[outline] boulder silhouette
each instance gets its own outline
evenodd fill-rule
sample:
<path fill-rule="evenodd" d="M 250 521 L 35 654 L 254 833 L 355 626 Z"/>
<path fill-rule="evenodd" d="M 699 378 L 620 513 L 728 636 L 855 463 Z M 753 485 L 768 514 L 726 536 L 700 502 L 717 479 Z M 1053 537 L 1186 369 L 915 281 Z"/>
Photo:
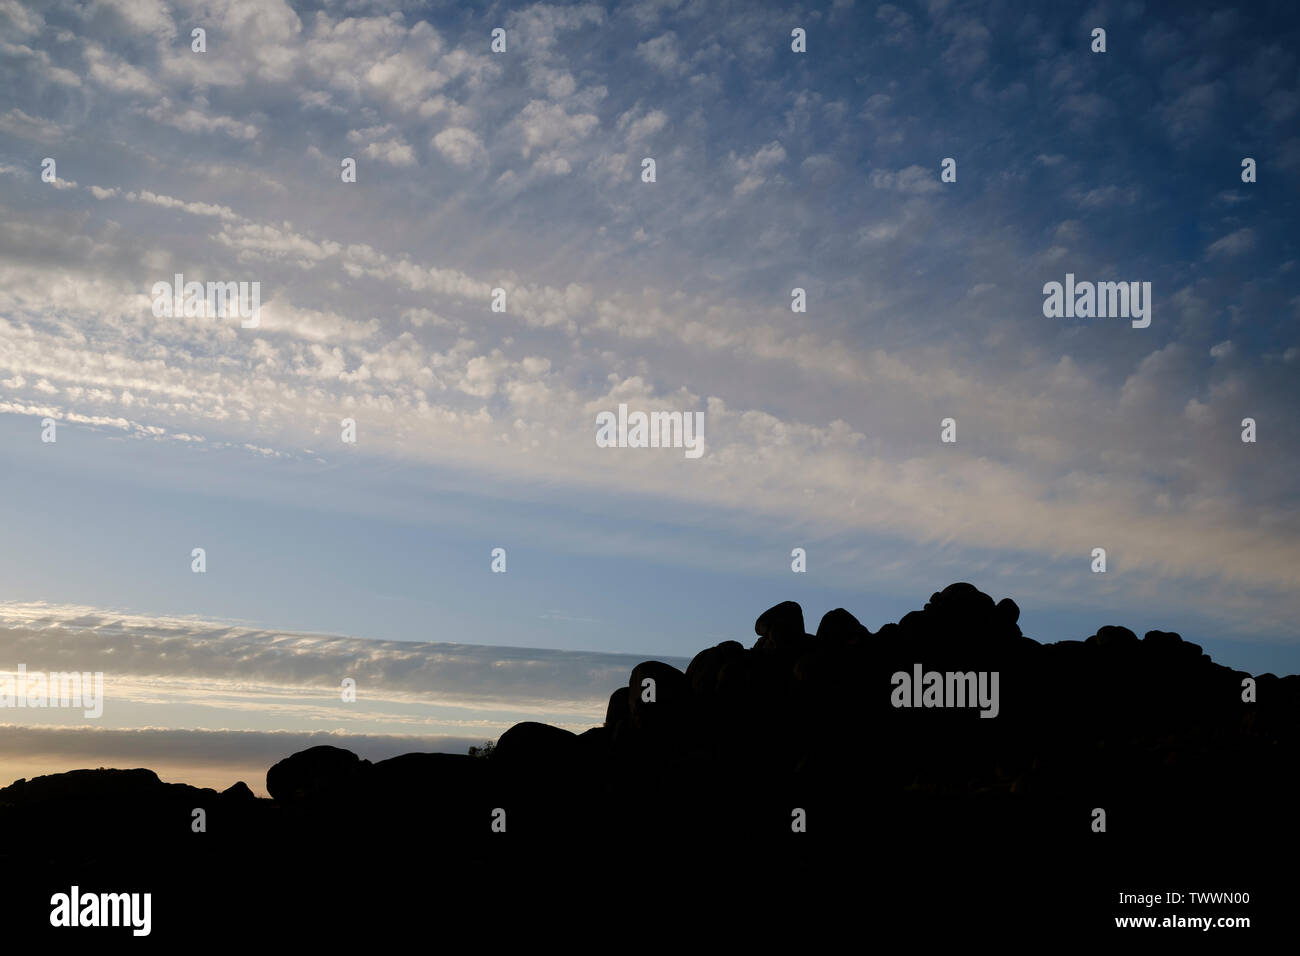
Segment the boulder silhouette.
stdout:
<path fill-rule="evenodd" d="M 686 678 L 682 671 L 666 663 L 651 660 L 640 663 L 631 670 L 628 687 L 628 701 L 634 726 L 645 729 L 666 729 L 679 723 L 684 716 L 684 709 L 689 695 Z"/>
<path fill-rule="evenodd" d="M 615 689 L 611 694 L 607 706 L 605 720 L 605 725 L 611 727 L 628 719 L 631 713 L 629 689 L 626 685 Z"/>
<path fill-rule="evenodd" d="M 852 640 L 870 638 L 870 632 L 849 612 L 841 607 L 826 613 L 822 618 L 815 636 L 821 642 L 847 643 Z"/>
<path fill-rule="evenodd" d="M 755 633 L 759 635 L 759 639 L 754 645 L 754 649 L 761 652 L 786 652 L 797 651 L 806 638 L 802 608 L 795 602 L 787 601 L 770 608 L 759 616 L 755 624 Z"/>
<path fill-rule="evenodd" d="M 1093 635 L 1086 639 L 1085 644 L 1095 644 L 1100 647 L 1115 646 L 1122 646 L 1126 647 L 1137 643 L 1137 638 L 1135 633 L 1125 626 L 1103 626 Z"/>
<path fill-rule="evenodd" d="M 810 636 L 798 603 L 777 603 L 756 619 L 754 647 L 728 640 L 695 654 L 685 672 L 660 661 L 639 662 L 609 697 L 602 724 L 580 733 L 528 720 L 506 729 L 487 760 L 452 754 L 409 753 L 372 763 L 337 747 L 316 747 L 285 757 L 267 770 L 268 801 L 239 783 L 222 792 L 163 782 L 150 770 L 84 770 L 19 781 L 0 790 L 0 870 L 24 874 L 15 892 L 47 910 L 51 892 L 67 892 L 70 873 L 112 887 L 129 878 L 161 888 L 163 917 L 188 927 L 205 918 L 199 902 L 239 890 L 245 907 L 275 922 L 296 906 L 319 907 L 322 881 L 344 885 L 351 905 L 391 906 L 400 895 L 412 913 L 438 898 L 472 906 L 504 884 L 523 887 L 514 904 L 545 885 L 577 894 L 597 879 L 631 907 L 665 892 L 762 885 L 797 887 L 800 898 L 825 903 L 850 889 L 842 875 L 880 868 L 890 876 L 870 900 L 877 914 L 916 920 L 1004 917 L 1022 929 L 1038 918 L 1053 931 L 1081 932 L 1080 906 L 1102 926 L 1117 892 L 1145 886 L 1215 887 L 1230 872 L 1237 890 L 1259 890 L 1278 848 L 1295 844 L 1300 781 L 1300 676 L 1257 675 L 1255 701 L 1242 700 L 1245 673 L 1221 666 L 1176 633 L 1105 625 L 1083 639 L 1041 643 L 1021 634 L 1018 605 L 958 582 L 932 594 L 925 606 L 871 631 L 844 608 L 830 609 Z M 191 829 L 194 808 L 208 812 L 207 833 Z M 900 696 L 900 678 L 934 675 Z M 1093 810 L 1105 809 L 1106 830 L 1093 829 Z M 1250 911 L 1265 919 L 1266 891 Z"/>
<path fill-rule="evenodd" d="M 1019 619 L 1020 614 L 1020 610 L 1017 604 L 1011 598 L 1007 597 L 998 602 L 996 606 L 996 610 L 1009 625 L 1016 625 Z"/>
<path fill-rule="evenodd" d="M 573 732 L 538 722 L 528 721 L 515 724 L 500 737 L 490 759 L 496 767 L 507 770 L 542 770 L 548 767 L 564 767 L 572 763 L 579 752 L 577 737 Z"/>
<path fill-rule="evenodd" d="M 348 750 L 326 745 L 320 745 L 295 754 L 278 762 L 268 770 L 266 782 L 268 794 L 278 802 L 289 803 L 309 801 L 325 796 L 337 796 L 359 779 L 371 762 L 362 760 Z"/>
<path fill-rule="evenodd" d="M 242 781 L 237 781 L 234 785 L 221 792 L 221 796 L 224 800 L 242 802 L 255 801 L 257 798 L 250 788 Z"/>
<path fill-rule="evenodd" d="M 744 657 L 745 647 L 737 641 L 729 640 L 698 652 L 688 666 L 685 676 L 686 683 L 693 695 L 699 699 L 707 699 L 712 697 L 716 691 L 720 673 L 724 665 L 730 660 Z"/>

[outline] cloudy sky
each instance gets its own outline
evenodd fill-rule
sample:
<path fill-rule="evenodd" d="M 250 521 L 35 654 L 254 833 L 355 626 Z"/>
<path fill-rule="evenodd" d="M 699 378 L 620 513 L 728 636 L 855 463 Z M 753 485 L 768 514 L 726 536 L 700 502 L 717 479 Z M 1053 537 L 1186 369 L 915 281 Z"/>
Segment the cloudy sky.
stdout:
<path fill-rule="evenodd" d="M 735 3 L 677 0 L 612 5 L 113 0 L 0 3 L 0 668 L 104 670 L 107 702 L 95 727 L 68 712 L 14 713 L 0 756 L 0 777 L 121 760 L 224 787 L 237 769 L 258 789 L 266 766 L 315 732 L 350 737 L 368 757 L 484 739 L 529 716 L 578 729 L 600 722 L 607 694 L 638 658 L 683 659 L 725 638 L 752 642 L 752 619 L 778 600 L 800 600 L 810 623 L 842 605 L 875 630 L 959 579 L 1021 604 L 1024 631 L 1042 641 L 1086 637 L 1104 623 L 1179 631 L 1227 664 L 1257 673 L 1300 670 L 1300 515 L 1297 511 L 1300 254 L 1295 227 L 1300 166 L 1300 26 L 1291 4 Z M 704 412 L 705 454 L 595 446 L 595 416 L 618 408 Z M 188 280 L 260 282 L 260 325 L 243 329 L 238 315 L 155 317 L 150 289 L 178 272 Z M 1152 320 L 1045 318 L 1043 285 L 1080 280 L 1151 282 Z M 338 701 L 344 676 L 359 680 L 356 705 Z M 807 549 L 807 573 L 791 572 L 791 549 Z M 507 573 L 491 572 L 492 549 L 506 549 Z M 957 419 L 957 442 L 939 441 L 946 417 Z M 1256 160 L 1258 182 L 1242 182 L 1242 158 Z M 1107 573 L 1090 571 L 1096 547 L 1107 549 Z M 943 158 L 956 159 L 956 182 L 940 182 Z M 1244 417 L 1256 419 L 1258 441 L 1241 442 Z M 792 29 L 806 30 L 807 53 L 791 51 Z M 1106 53 L 1090 51 L 1095 27 L 1106 29 Z"/>

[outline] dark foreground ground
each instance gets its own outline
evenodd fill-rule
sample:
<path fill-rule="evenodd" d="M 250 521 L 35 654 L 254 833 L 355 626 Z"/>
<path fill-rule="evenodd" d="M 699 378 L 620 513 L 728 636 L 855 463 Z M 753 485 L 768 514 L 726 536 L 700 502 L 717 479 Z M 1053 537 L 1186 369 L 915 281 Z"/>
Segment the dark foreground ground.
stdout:
<path fill-rule="evenodd" d="M 418 945 L 592 949 L 633 944 L 689 950 L 797 935 L 812 952 L 895 938 L 904 951 L 927 952 L 938 942 L 1021 949 L 1099 937 L 1114 944 L 1172 949 L 1294 944 L 1300 920 L 1296 894 L 1300 799 L 1300 676 L 1249 675 L 1220 666 L 1176 634 L 1104 627 L 1086 640 L 1043 645 L 1020 635 L 1017 607 L 959 583 L 935 594 L 926 607 L 873 634 L 843 610 L 831 611 L 809 635 L 797 604 L 781 604 L 759 617 L 753 648 L 732 641 L 699 652 L 685 674 L 659 662 L 643 662 L 611 696 L 605 725 L 579 735 L 538 724 L 519 724 L 502 736 L 490 758 L 414 753 L 373 764 L 325 746 L 289 756 L 267 772 L 268 801 L 239 785 L 224 793 L 161 782 L 148 770 L 87 770 L 18 782 L 0 791 L 0 920 L 7 942 L 42 934 L 76 944 L 113 938 L 122 944 L 377 945 L 402 933 Z M 50 928 L 51 896 L 75 884 L 84 892 L 151 892 L 152 933 L 138 940 L 125 928 Z M 981 719 L 978 707 L 895 707 L 892 674 L 925 671 L 998 673 L 998 716 Z M 1116 928 L 1115 917 L 1250 918 L 1245 928 Z M 1192 893 L 1249 893 L 1249 902 L 1197 902 Z M 1158 906 L 1119 902 L 1121 893 L 1162 894 Z M 190 830 L 195 807 L 207 810 L 207 832 Z M 1243 701 L 1243 679 L 1254 676 L 1256 701 Z"/>

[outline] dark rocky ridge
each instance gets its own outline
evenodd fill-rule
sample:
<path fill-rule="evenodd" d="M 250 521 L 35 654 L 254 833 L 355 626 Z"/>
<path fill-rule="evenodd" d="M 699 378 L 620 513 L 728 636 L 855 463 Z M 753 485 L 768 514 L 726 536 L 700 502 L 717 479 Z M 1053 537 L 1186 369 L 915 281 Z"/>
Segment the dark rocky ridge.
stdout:
<path fill-rule="evenodd" d="M 830 611 L 810 635 L 798 605 L 787 601 L 759 616 L 753 648 L 731 640 L 697 653 L 685 673 L 659 661 L 644 661 L 610 697 L 604 725 L 579 734 L 526 721 L 503 733 L 490 758 L 414 753 L 374 763 L 337 748 L 317 747 L 280 760 L 266 775 L 271 800 L 258 800 L 240 783 L 223 793 L 161 782 L 148 770 L 81 771 L 22 781 L 0 791 L 1 867 L 26 866 L 32 901 L 78 879 L 153 888 L 159 924 L 189 910 L 168 873 L 221 896 L 263 900 L 256 917 L 274 921 L 278 906 L 318 907 L 336 889 L 351 906 L 432 895 L 465 903 L 611 891 L 658 906 L 693 889 L 715 901 L 773 893 L 785 903 L 849 897 L 864 916 L 978 918 L 1008 927 L 1069 922 L 1071 935 L 1104 929 L 1109 916 L 1153 913 L 1114 905 L 1118 891 L 1251 890 L 1251 907 L 1221 908 L 1213 915 L 1243 913 L 1264 921 L 1282 890 L 1274 883 L 1273 848 L 1295 839 L 1300 790 L 1300 676 L 1259 675 L 1256 703 L 1242 701 L 1243 673 L 1224 668 L 1177 634 L 1104 626 L 1088 639 L 1044 645 L 1021 635 L 1016 604 L 955 583 L 874 635 L 843 608 Z M 895 708 L 890 677 L 919 663 L 927 670 L 999 672 L 999 714 L 983 720 L 976 709 Z M 208 833 L 190 833 L 190 810 L 207 808 Z M 792 809 L 806 811 L 807 833 L 791 832 Z M 506 810 L 506 834 L 491 832 L 494 808 Z M 1092 810 L 1106 810 L 1106 833 L 1092 832 Z M 656 701 L 642 701 L 642 679 L 655 680 Z"/>

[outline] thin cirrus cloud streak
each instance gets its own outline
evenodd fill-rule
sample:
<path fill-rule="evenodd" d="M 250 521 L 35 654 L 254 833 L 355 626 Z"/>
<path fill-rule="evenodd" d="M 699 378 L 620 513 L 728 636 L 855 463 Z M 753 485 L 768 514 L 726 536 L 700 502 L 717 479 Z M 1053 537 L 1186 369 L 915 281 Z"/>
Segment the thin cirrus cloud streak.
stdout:
<path fill-rule="evenodd" d="M 184 694 L 193 694 L 204 681 L 217 699 L 232 688 L 245 688 L 263 693 L 297 691 L 337 700 L 342 679 L 351 676 L 362 689 L 358 702 L 385 700 L 400 704 L 431 703 L 485 712 L 523 708 L 546 713 L 602 711 L 611 687 L 625 682 L 627 671 L 640 659 L 635 656 L 458 644 L 362 639 L 328 635 L 274 632 L 235 624 L 124 614 L 90 608 L 11 603 L 0 604 L 0 661 L 26 662 L 28 669 L 103 671 L 109 689 L 115 680 L 135 679 L 135 694 L 156 695 L 167 689 L 158 681 L 184 682 Z"/>
<path fill-rule="evenodd" d="M 1104 545 L 1123 574 L 1104 582 L 1110 600 L 1196 609 L 1240 632 L 1282 633 L 1300 609 L 1300 523 L 1294 510 L 1296 365 L 1294 270 L 1271 223 L 1241 220 L 1257 204 L 1230 164 L 1226 171 L 1099 163 L 1121 95 L 1149 88 L 1150 112 L 1130 131 L 1150 152 L 1189 147 L 1242 101 L 1280 171 L 1300 165 L 1285 106 L 1296 84 L 1284 43 L 1217 77 L 1178 55 L 1205 42 L 1247 42 L 1268 30 L 1235 17 L 1154 23 L 1119 11 L 1111 30 L 1133 38 L 1133 57 L 1107 59 L 1114 85 L 1084 72 L 1074 24 L 999 22 L 967 3 L 940 12 L 836 6 L 808 11 L 818 76 L 784 59 L 783 16 L 739 9 L 709 15 L 700 5 L 528 6 L 503 14 L 512 52 L 490 55 L 487 23 L 468 13 L 433 22 L 362 5 L 350 16 L 274 3 L 156 8 L 107 1 L 90 7 L 0 8 L 14 43 L 31 52 L 0 120 L 0 322 L 0 413 L 328 466 L 339 457 L 339 418 L 355 417 L 365 439 L 348 455 L 465 472 L 599 497 L 642 511 L 655 501 L 684 528 L 717 513 L 783 530 L 769 545 L 786 553 L 793 535 L 908 543 L 895 582 L 929 572 L 926 557 L 958 550 L 1005 580 L 1008 593 L 1071 601 L 1092 548 Z M 595 413 L 623 404 L 705 411 L 705 458 L 600 454 L 591 439 Z M 1042 317 L 1040 288 L 1066 274 L 1152 280 L 1157 298 L 1152 328 L 1053 322 Z M 148 291 L 179 272 L 193 279 L 257 279 L 264 291 L 261 328 L 242 330 L 236 317 L 155 319 Z M 1196 239 L 1174 249 L 1167 179 L 1199 217 Z M 909 64 L 927 62 L 966 97 L 944 103 Z M 718 123 L 714 106 L 734 82 L 763 94 L 733 104 L 737 124 Z M 31 151 L 58 154 L 63 189 L 40 183 Z M 1023 63 L 999 64 L 991 37 L 1024 34 Z M 193 55 L 185 34 L 200 19 L 221 47 Z M 1267 440 L 1244 447 L 1238 437 L 1242 416 L 1256 417 Z M 937 181 L 940 157 L 959 157 L 956 189 Z M 939 421 L 959 418 L 958 444 L 938 445 Z M 1035 575 L 1044 563 L 1077 568 L 1050 585 Z M 358 158 L 358 184 L 339 182 L 340 157 Z M 659 182 L 639 183 L 640 159 L 657 157 Z M 1222 92 L 1190 99 L 1175 75 Z M 809 291 L 809 313 L 789 311 L 794 286 Z M 487 308 L 495 287 L 507 290 L 506 313 Z M 992 145 L 987 131 L 1026 118 Z M 823 560 L 826 575 L 857 573 Z M 863 81 L 862 61 L 886 71 Z"/>
<path fill-rule="evenodd" d="M 27 673 L 103 672 L 103 715 L 88 720 L 80 707 L 16 707 L 0 710 L 0 721 L 9 724 L 0 753 L 0 774 L 16 777 L 76 767 L 79 759 L 149 765 L 163 776 L 201 785 L 231 784 L 236 774 L 262 793 L 265 769 L 289 753 L 320 744 L 348 747 L 372 760 L 415 750 L 463 753 L 469 745 L 496 737 L 519 719 L 536 719 L 579 732 L 602 722 L 610 688 L 626 682 L 626 674 L 640 658 L 624 655 L 411 642 L 376 641 L 325 635 L 270 632 L 237 624 L 125 614 L 90 608 L 12 603 L 0 604 L 0 672 L 13 678 L 23 664 Z M 343 702 L 343 678 L 356 681 L 356 702 Z"/>

